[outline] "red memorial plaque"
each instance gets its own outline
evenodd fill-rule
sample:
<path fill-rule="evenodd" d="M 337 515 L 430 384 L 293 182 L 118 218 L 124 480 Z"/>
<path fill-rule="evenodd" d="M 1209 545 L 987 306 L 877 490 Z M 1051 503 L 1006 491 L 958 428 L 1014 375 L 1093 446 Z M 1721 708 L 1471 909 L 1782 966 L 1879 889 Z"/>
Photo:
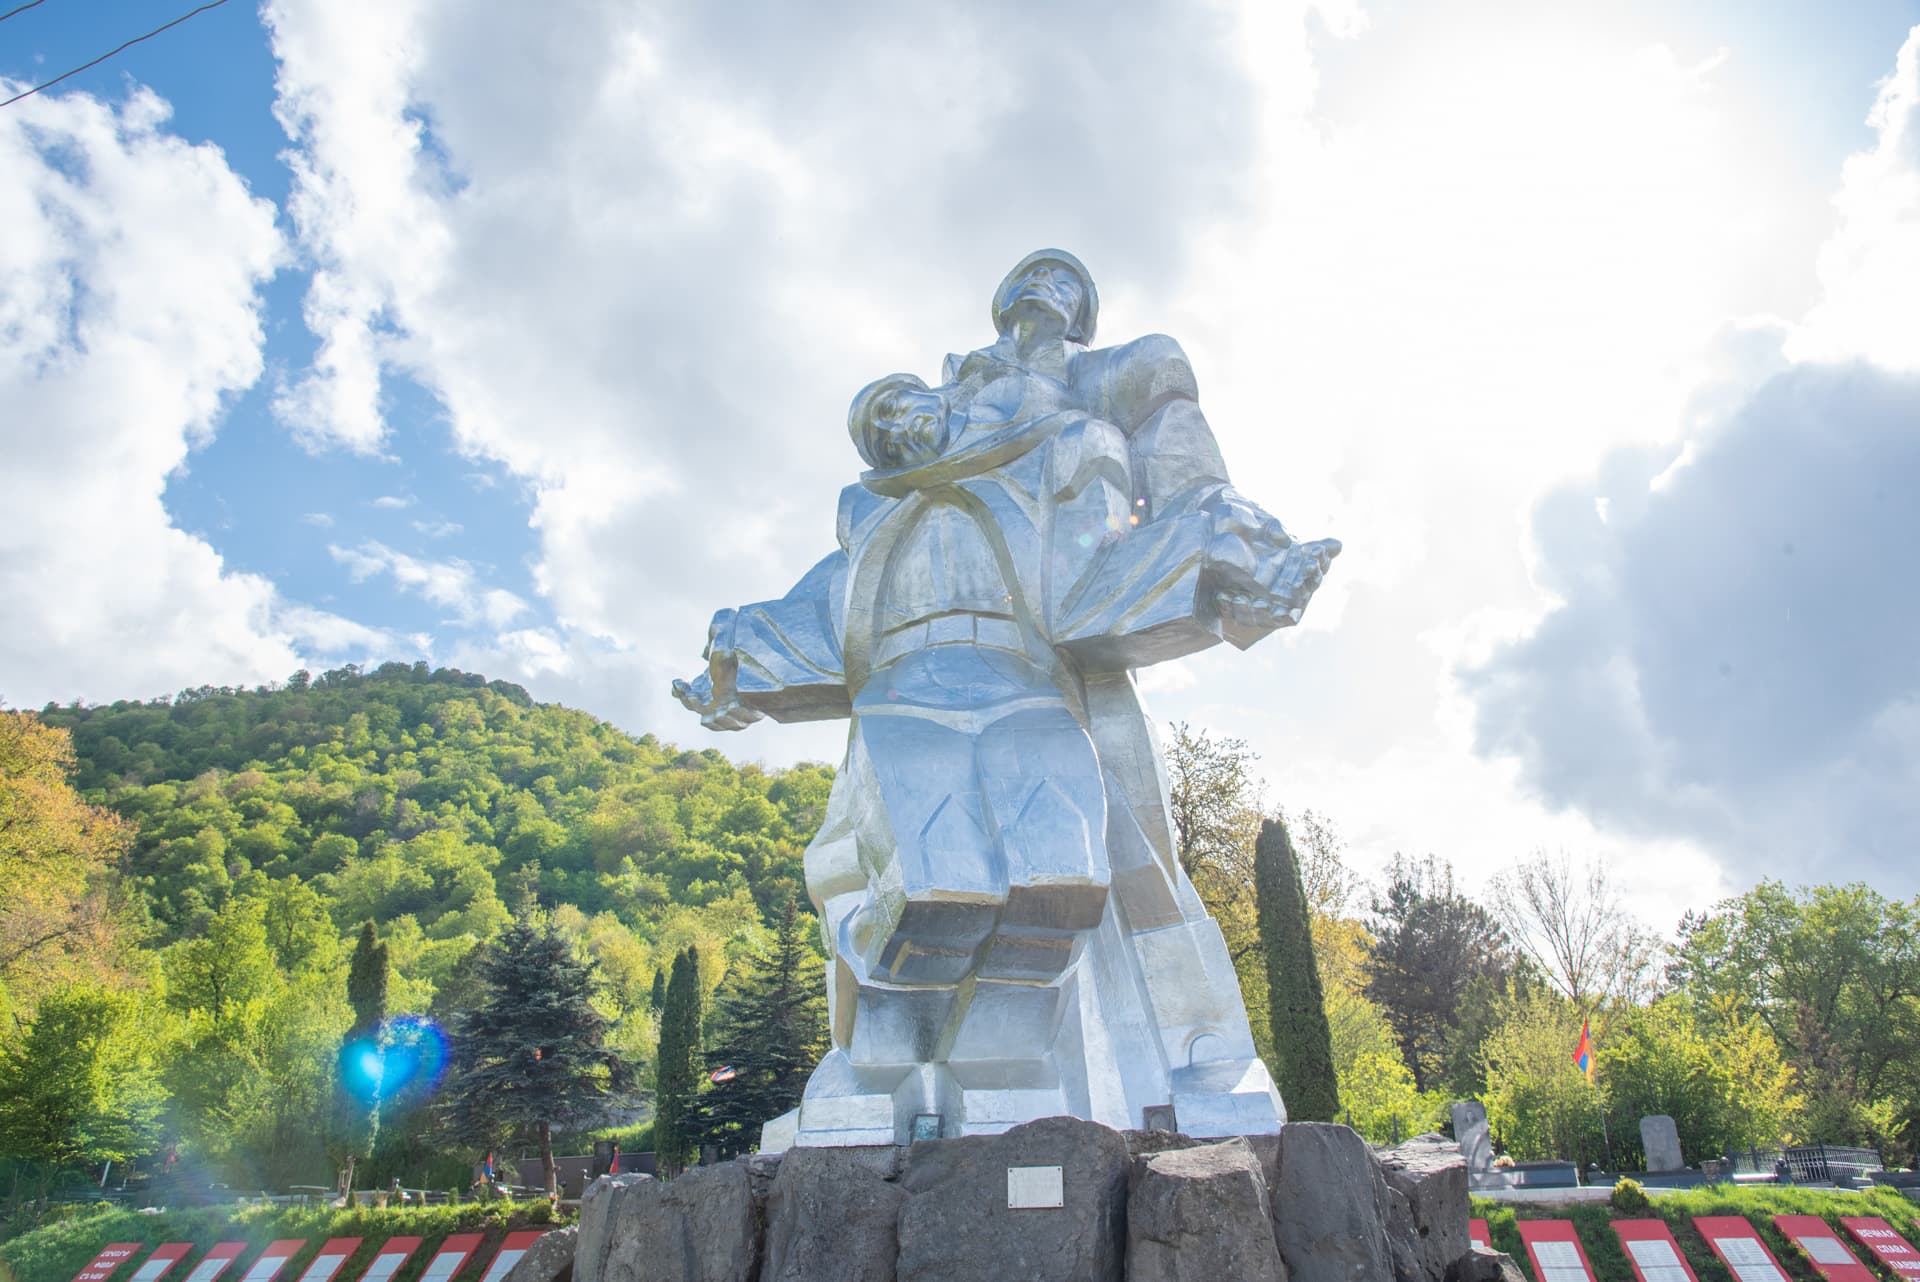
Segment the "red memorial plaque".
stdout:
<path fill-rule="evenodd" d="M 454 1234 L 446 1238 L 421 1275 L 417 1282 L 449 1282 L 476 1250 L 482 1239 L 482 1234 Z"/>
<path fill-rule="evenodd" d="M 305 1239 L 277 1240 L 270 1243 L 242 1278 L 240 1282 L 273 1282 L 286 1265 L 305 1245 Z"/>
<path fill-rule="evenodd" d="M 1786 1274 L 1749 1221 L 1744 1216 L 1694 1217 L 1693 1223 L 1738 1282 L 1788 1282 Z"/>
<path fill-rule="evenodd" d="M 1876 1282 L 1873 1273 L 1858 1260 L 1823 1217 L 1803 1215 L 1775 1215 L 1773 1219 L 1776 1226 L 1807 1258 L 1827 1282 Z"/>
<path fill-rule="evenodd" d="M 232 1264 L 247 1248 L 244 1242 L 227 1242 L 216 1245 L 186 1277 L 184 1282 L 212 1282 Z"/>
<path fill-rule="evenodd" d="M 380 1248 L 358 1282 L 388 1282 L 421 1244 L 422 1238 L 415 1236 L 391 1238 Z"/>
<path fill-rule="evenodd" d="M 129 1278 L 127 1282 L 159 1282 L 191 1249 L 191 1243 L 168 1243 L 160 1246 L 143 1262 Z"/>
<path fill-rule="evenodd" d="M 1613 1221 L 1611 1225 L 1640 1282 L 1698 1282 L 1666 1223 L 1659 1219 L 1629 1219 Z"/>
<path fill-rule="evenodd" d="M 1481 1218 L 1474 1218 L 1469 1220 L 1469 1231 L 1470 1241 L 1491 1250 L 1492 1246 L 1488 1222 Z"/>
<path fill-rule="evenodd" d="M 1518 1224 L 1519 1231 L 1532 1262 L 1534 1274 L 1539 1282 L 1595 1282 L 1594 1275 L 1571 1220 L 1521 1220 Z"/>
<path fill-rule="evenodd" d="M 483 1277 L 481 1282 L 500 1282 L 532 1245 L 546 1230 L 514 1232 L 506 1237 Z"/>
<path fill-rule="evenodd" d="M 1920 1253 L 1881 1217 L 1842 1217 L 1841 1223 L 1848 1233 L 1884 1266 L 1901 1278 L 1920 1281 Z"/>
<path fill-rule="evenodd" d="M 134 1257 L 142 1248 L 142 1243 L 114 1243 L 103 1248 L 75 1277 L 74 1282 L 105 1282 L 123 1264 Z"/>
<path fill-rule="evenodd" d="M 356 1238 L 338 1238 L 325 1241 L 300 1278 L 298 1282 L 331 1282 L 364 1239 Z"/>

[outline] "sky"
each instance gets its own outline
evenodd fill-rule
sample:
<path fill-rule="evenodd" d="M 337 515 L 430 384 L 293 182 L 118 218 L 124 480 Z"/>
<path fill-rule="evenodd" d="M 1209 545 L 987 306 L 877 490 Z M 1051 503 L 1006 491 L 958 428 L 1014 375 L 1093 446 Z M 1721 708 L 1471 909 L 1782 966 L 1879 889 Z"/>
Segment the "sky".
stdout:
<path fill-rule="evenodd" d="M 0 114 L 0 702 L 102 702 L 398 659 L 474 670 L 666 740 L 772 764 L 840 758 L 840 722 L 707 733 L 668 694 L 673 677 L 694 675 L 713 610 L 778 596 L 833 545 L 836 494 L 861 468 L 843 428 L 852 392 L 894 369 L 937 379 L 942 355 L 987 344 L 992 288 L 1029 249 L 1072 249 L 1098 280 L 1103 344 L 1161 331 L 1181 341 L 1237 486 L 1303 536 L 1346 545 L 1302 625 L 1242 653 L 1224 647 L 1140 673 L 1154 714 L 1249 744 L 1273 803 L 1326 816 L 1370 876 L 1399 854 L 1442 857 L 1474 891 L 1538 850 L 1603 862 L 1653 928 L 1769 877 L 1920 893 L 1920 273 L 1920 0 L 1543 6 L 1519 0 L 822 5 L 230 1 Z M 192 7 L 151 0 L 47 0 L 0 21 L 0 99 L 68 70 Z"/>

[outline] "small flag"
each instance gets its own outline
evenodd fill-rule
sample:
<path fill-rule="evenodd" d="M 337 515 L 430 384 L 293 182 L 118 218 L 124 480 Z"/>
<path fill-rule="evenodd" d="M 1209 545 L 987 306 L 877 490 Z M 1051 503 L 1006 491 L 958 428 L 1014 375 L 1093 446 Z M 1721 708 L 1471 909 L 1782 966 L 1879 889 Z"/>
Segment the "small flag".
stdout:
<path fill-rule="evenodd" d="M 738 1075 L 736 1069 L 729 1065 L 715 1069 L 710 1075 L 709 1081 L 714 1084 L 722 1084 L 734 1080 Z"/>
<path fill-rule="evenodd" d="M 1583 1021 L 1582 1033 L 1573 1055 L 1573 1061 L 1592 1083 L 1595 1067 L 1589 1021 Z"/>

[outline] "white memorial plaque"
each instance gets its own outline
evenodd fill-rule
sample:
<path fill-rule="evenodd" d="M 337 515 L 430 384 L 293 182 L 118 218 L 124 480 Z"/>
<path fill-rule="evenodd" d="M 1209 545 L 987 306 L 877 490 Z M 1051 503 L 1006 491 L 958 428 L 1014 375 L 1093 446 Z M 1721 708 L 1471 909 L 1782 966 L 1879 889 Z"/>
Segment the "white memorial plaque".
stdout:
<path fill-rule="evenodd" d="M 1732 1237 L 1716 1239 L 1715 1243 L 1740 1282 L 1785 1282 L 1784 1276 L 1771 1261 L 1757 1238 Z"/>
<path fill-rule="evenodd" d="M 1047 1166 L 1009 1167 L 1007 1171 L 1007 1199 L 1009 1209 L 1046 1209 L 1063 1207 L 1063 1167 L 1056 1165 Z"/>
<path fill-rule="evenodd" d="M 1672 1245 L 1664 1240 L 1654 1239 L 1630 1239 L 1625 1244 L 1646 1282 L 1691 1282 L 1688 1275 Z"/>
<path fill-rule="evenodd" d="M 1533 1245 L 1534 1254 L 1542 1277 L 1540 1282 L 1592 1282 L 1574 1243 L 1563 1241 L 1536 1241 Z"/>
<path fill-rule="evenodd" d="M 1838 1265 L 1856 1263 L 1850 1252 L 1836 1238 L 1812 1236 L 1799 1239 L 1799 1244 L 1812 1260 L 1817 1264 Z"/>

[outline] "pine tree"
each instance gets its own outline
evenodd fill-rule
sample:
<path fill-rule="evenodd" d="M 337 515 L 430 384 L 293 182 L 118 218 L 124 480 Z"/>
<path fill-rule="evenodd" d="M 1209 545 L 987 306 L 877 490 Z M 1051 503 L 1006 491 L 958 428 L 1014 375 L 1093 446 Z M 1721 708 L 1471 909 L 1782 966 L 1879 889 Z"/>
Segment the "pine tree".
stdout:
<path fill-rule="evenodd" d="M 1322 987 L 1312 946 L 1311 923 L 1298 865 L 1284 822 L 1272 819 L 1263 823 L 1254 854 L 1260 940 L 1265 955 L 1277 1084 L 1292 1120 L 1332 1121 L 1338 1109 L 1337 1085 Z"/>
<path fill-rule="evenodd" d="M 355 1018 L 337 1050 L 329 1142 L 334 1157 L 342 1166 L 343 1193 L 351 1194 L 355 1167 L 370 1154 L 378 1134 L 380 1119 L 380 1092 L 383 1070 L 381 1039 L 386 1018 L 389 966 L 388 947 L 378 940 L 371 920 L 364 923 L 349 965 L 346 993 Z"/>
<path fill-rule="evenodd" d="M 661 1171 L 666 1174 L 677 1174 L 683 1167 L 693 1145 L 692 1123 L 698 1085 L 702 1016 L 697 947 L 690 946 L 675 958 L 667 986 L 661 1020 L 655 1094 L 654 1146 Z"/>
<path fill-rule="evenodd" d="M 714 1021 L 716 1032 L 705 1060 L 711 1069 L 731 1068 L 734 1075 L 703 1096 L 699 1120 L 700 1139 L 716 1146 L 724 1157 L 744 1151 L 758 1140 L 760 1127 L 797 1105 L 825 1046 L 827 1035 L 821 960 L 809 942 L 807 924 L 790 894 L 777 907 L 773 938 L 765 954 L 752 959 L 740 977 L 720 998 Z"/>
<path fill-rule="evenodd" d="M 547 1193 L 558 1192 L 551 1137 L 555 1128 L 583 1128 L 600 1122 L 610 1110 L 629 1101 L 634 1085 L 630 1064 L 606 1043 L 612 1024 L 593 1004 L 600 985 L 596 962 L 579 957 L 570 941 L 547 923 L 537 927 L 523 920 L 511 923 L 487 946 L 478 970 L 483 996 L 477 1007 L 461 1013 L 454 1021 L 452 1066 L 443 1092 L 442 1119 L 454 1138 L 483 1148 L 514 1136 L 532 1135 L 538 1144 Z"/>

